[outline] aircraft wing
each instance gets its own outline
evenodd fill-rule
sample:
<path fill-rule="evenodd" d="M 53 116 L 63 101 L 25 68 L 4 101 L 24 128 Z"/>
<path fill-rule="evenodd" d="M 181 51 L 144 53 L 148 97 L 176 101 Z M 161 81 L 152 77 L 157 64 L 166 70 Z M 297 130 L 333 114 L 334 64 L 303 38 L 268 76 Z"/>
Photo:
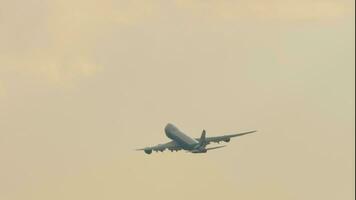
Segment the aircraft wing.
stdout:
<path fill-rule="evenodd" d="M 163 144 L 159 144 L 154 146 L 142 148 L 143 149 L 138 149 L 136 150 L 151 151 L 156 151 L 156 152 L 160 151 L 162 152 L 167 149 L 173 151 L 178 151 L 182 149 L 175 141 L 173 141 Z"/>
<path fill-rule="evenodd" d="M 216 143 L 224 141 L 227 142 L 229 142 L 231 138 L 236 137 L 237 137 L 253 133 L 258 132 L 256 131 L 250 131 L 248 132 L 233 134 L 226 135 L 213 137 L 206 137 L 205 140 L 207 144 L 211 143 L 212 142 L 216 142 Z M 201 139 L 197 139 L 198 141 Z"/>

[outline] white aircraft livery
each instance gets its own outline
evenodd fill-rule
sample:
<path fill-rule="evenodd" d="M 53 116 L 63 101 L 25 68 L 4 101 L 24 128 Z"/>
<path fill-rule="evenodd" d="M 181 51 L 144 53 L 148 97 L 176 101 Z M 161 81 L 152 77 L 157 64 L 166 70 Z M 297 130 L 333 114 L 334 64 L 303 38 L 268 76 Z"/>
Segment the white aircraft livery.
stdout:
<path fill-rule="evenodd" d="M 252 131 L 241 133 L 225 135 L 221 136 L 211 137 L 206 137 L 206 132 L 204 129 L 200 138 L 192 138 L 182 132 L 176 127 L 172 124 L 168 123 L 165 128 L 165 133 L 168 138 L 173 141 L 164 144 L 160 144 L 155 146 L 138 149 L 136 150 L 143 150 L 146 154 L 150 154 L 154 151 L 158 152 L 158 151 L 162 152 L 167 149 L 173 152 L 174 151 L 185 150 L 192 153 L 205 153 L 210 150 L 221 148 L 226 146 L 219 146 L 208 148 L 205 147 L 213 142 L 217 143 L 224 142 L 229 142 L 231 138 L 240 136 L 256 132 L 257 131 Z"/>

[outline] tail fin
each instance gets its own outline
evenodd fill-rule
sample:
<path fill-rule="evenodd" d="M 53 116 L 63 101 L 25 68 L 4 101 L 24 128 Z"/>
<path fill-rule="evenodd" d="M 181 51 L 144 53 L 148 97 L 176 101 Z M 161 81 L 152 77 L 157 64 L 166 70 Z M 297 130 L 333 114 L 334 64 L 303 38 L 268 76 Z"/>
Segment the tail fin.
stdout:
<path fill-rule="evenodd" d="M 200 138 L 199 142 L 200 146 L 205 146 L 206 142 L 206 132 L 204 129 L 203 131 Z"/>

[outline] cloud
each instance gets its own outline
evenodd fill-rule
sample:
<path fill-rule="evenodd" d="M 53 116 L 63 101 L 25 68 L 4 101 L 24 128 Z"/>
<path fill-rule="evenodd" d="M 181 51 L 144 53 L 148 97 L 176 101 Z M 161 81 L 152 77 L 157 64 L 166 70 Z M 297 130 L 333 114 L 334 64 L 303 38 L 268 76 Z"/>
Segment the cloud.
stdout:
<path fill-rule="evenodd" d="M 90 58 L 84 56 L 83 58 L 77 56 L 67 57 L 63 55 L 48 55 L 44 56 L 32 55 L 31 54 L 19 57 L 11 56 L 13 57 L 2 58 L 0 62 L 1 65 L 12 69 L 10 70 L 19 75 L 25 75 L 19 77 L 27 77 L 37 81 L 47 82 L 48 83 L 57 85 L 68 86 L 73 84 L 80 80 L 94 76 L 100 67 L 93 62 Z"/>
<path fill-rule="evenodd" d="M 72 84 L 79 80 L 93 76 L 102 67 L 97 64 L 95 56 L 95 49 L 97 45 L 114 26 L 126 26 L 138 23 L 142 20 L 154 15 L 156 7 L 154 3 L 150 1 L 145 2 L 137 1 L 114 1 L 108 0 L 100 1 L 100 5 L 95 1 L 91 0 L 87 1 L 80 0 L 72 1 L 67 0 L 45 1 L 30 0 L 25 2 L 16 0 L 2 2 L 0 21 L 2 24 L 2 30 L 0 34 L 0 41 L 3 45 L 0 46 L 0 64 L 3 68 L 7 68 L 20 73 L 26 73 L 32 76 L 52 83 L 65 85 Z"/>
<path fill-rule="evenodd" d="M 182 0 L 176 0 L 174 6 L 164 6 L 163 2 L 151 1 L 119 1 L 105 0 L 98 2 L 94 0 L 77 0 L 73 1 L 67 0 L 42 1 L 34 0 L 23 1 L 17 0 L 4 0 L 0 9 L 0 20 L 2 27 L 0 34 L 0 64 L 2 68 L 10 68 L 21 73 L 27 73 L 56 84 L 72 84 L 77 81 L 94 76 L 99 69 L 105 67 L 98 65 L 96 54 L 97 47 L 112 30 L 116 30 L 120 27 L 140 26 L 147 22 L 160 18 L 169 12 L 174 11 L 180 14 L 187 14 L 191 17 L 199 17 L 211 22 L 216 22 L 236 20 L 254 20 L 287 21 L 287 22 L 300 20 L 313 21 L 335 19 L 349 14 L 353 11 L 350 5 L 344 1 L 305 1 L 285 1 L 279 0 L 267 1 L 206 1 L 198 0 L 194 1 Z"/>
<path fill-rule="evenodd" d="M 193 14 L 202 16 L 217 20 L 228 20 L 247 19 L 270 20 L 284 21 L 307 20 L 313 21 L 317 20 L 328 20 L 338 18 L 349 14 L 353 11 L 350 4 L 343 1 L 330 1 L 332 0 L 324 1 L 284 1 L 281 0 L 265 1 L 199 1 L 177 0 L 177 5 L 181 8 L 187 10 Z"/>
<path fill-rule="evenodd" d="M 61 58 L 54 58 L 43 61 L 39 62 L 36 68 L 32 73 L 39 77 L 43 77 L 49 81 L 57 84 L 66 85 L 73 82 L 83 78 L 89 78 L 94 75 L 98 70 L 100 68 L 88 59 L 75 58 L 67 63 L 63 63 Z"/>

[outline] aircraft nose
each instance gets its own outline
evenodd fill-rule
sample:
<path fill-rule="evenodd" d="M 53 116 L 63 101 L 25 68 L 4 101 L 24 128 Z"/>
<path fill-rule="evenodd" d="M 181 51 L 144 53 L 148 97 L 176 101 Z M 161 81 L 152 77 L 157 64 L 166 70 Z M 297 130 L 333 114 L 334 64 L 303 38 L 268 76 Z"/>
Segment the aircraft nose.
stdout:
<path fill-rule="evenodd" d="M 165 131 L 166 131 L 172 128 L 174 126 L 170 123 L 168 123 L 165 127 Z"/>
<path fill-rule="evenodd" d="M 177 131 L 177 129 L 173 124 L 169 123 L 168 123 L 165 128 L 165 131 L 166 133 L 171 132 Z"/>
<path fill-rule="evenodd" d="M 170 123 L 169 122 L 166 126 L 166 128 L 174 127 L 174 125 Z"/>

